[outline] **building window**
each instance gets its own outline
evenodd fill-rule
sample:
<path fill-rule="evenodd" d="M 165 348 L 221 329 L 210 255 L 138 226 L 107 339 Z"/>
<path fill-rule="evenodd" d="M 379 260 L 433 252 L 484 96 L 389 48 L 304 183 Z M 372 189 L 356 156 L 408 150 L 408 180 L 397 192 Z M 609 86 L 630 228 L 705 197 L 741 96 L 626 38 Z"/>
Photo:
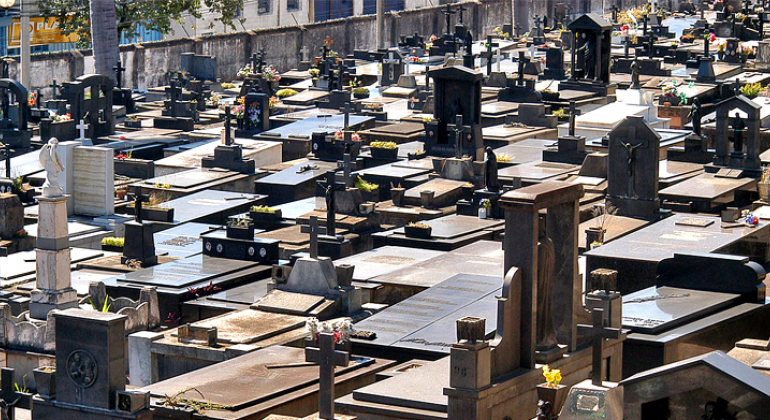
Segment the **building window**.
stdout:
<path fill-rule="evenodd" d="M 272 0 L 258 0 L 258 14 L 267 14 L 271 12 L 271 4 Z"/>
<path fill-rule="evenodd" d="M 291 12 L 300 10 L 300 0 L 287 0 L 287 11 Z"/>

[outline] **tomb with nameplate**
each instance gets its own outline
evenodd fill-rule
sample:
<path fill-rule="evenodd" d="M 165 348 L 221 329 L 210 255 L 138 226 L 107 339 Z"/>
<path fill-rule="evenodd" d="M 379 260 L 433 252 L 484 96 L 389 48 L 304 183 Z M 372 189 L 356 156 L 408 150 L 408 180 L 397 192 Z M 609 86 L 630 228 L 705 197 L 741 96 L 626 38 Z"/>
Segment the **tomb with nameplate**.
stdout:
<path fill-rule="evenodd" d="M 172 79 L 168 87 L 164 88 L 168 99 L 164 100 L 164 108 L 161 116 L 153 118 L 153 125 L 155 128 L 168 129 L 173 129 L 185 131 L 190 131 L 194 130 L 194 125 L 198 118 L 197 103 L 182 100 L 182 87 L 178 85 L 178 79 Z"/>
<path fill-rule="evenodd" d="M 2 119 L 0 119 L 0 133 L 3 143 L 11 147 L 21 149 L 29 147 L 32 135 L 32 131 L 28 126 L 29 111 L 28 96 L 27 90 L 19 83 L 12 79 L 0 79 L 0 109 L 2 112 Z"/>
<path fill-rule="evenodd" d="M 126 69 L 119 60 L 114 68 L 116 85 L 113 89 L 113 103 L 116 105 L 123 105 L 127 114 L 135 113 L 136 109 L 136 104 L 133 95 L 133 90 L 123 87 L 124 79 L 124 74 Z"/>
<path fill-rule="evenodd" d="M 270 115 L 269 98 L 267 94 L 251 92 L 245 95 L 243 104 L 239 105 L 236 109 L 237 128 L 235 131 L 235 137 L 249 138 L 258 133 L 269 130 L 270 123 L 269 119 Z"/>

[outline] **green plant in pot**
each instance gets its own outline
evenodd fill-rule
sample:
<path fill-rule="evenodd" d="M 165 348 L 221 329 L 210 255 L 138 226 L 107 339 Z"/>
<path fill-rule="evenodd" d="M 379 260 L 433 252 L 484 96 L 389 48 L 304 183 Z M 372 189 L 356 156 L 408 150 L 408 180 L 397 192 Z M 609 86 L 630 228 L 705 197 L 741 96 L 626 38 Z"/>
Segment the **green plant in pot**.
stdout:
<path fill-rule="evenodd" d="M 101 247 L 103 251 L 122 252 L 125 244 L 125 239 L 122 237 L 104 237 L 101 242 Z"/>
<path fill-rule="evenodd" d="M 226 231 L 228 238 L 236 239 L 253 240 L 254 238 L 254 223 L 252 219 L 247 217 L 237 217 L 228 219 Z"/>
<path fill-rule="evenodd" d="M 266 205 L 256 205 L 251 207 L 249 214 L 252 220 L 260 220 L 277 221 L 282 219 L 282 213 L 281 209 L 275 208 L 270 207 Z"/>
<path fill-rule="evenodd" d="M 359 176 L 354 183 L 354 187 L 358 189 L 361 193 L 362 197 L 364 201 L 373 202 L 379 202 L 379 185 L 377 184 L 369 183 Z"/>
<path fill-rule="evenodd" d="M 391 159 L 389 160 L 397 159 L 398 155 L 398 146 L 395 142 L 389 141 L 374 141 L 370 143 L 370 148 L 371 156 L 376 159 Z"/>
<path fill-rule="evenodd" d="M 368 88 L 362 87 L 354 87 L 352 91 L 354 97 L 358 99 L 364 99 L 369 97 L 370 96 L 370 92 Z"/>

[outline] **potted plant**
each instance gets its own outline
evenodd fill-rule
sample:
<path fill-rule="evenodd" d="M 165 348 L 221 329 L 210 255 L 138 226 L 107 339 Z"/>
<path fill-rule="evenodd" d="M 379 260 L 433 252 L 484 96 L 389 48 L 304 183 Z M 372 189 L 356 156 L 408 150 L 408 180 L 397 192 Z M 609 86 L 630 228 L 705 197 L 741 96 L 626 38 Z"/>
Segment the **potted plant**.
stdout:
<path fill-rule="evenodd" d="M 124 126 L 127 128 L 131 128 L 140 129 L 141 127 L 141 121 L 135 116 L 128 116 L 124 121 Z"/>
<path fill-rule="evenodd" d="M 594 226 L 589 226 L 586 230 L 586 249 L 592 249 L 601 246 L 605 240 L 605 235 L 610 224 L 614 216 L 617 212 L 618 209 L 605 203 L 604 205 L 597 205 L 592 210 L 592 214 L 596 223 Z"/>
<path fill-rule="evenodd" d="M 431 237 L 432 227 L 426 224 L 422 223 L 417 223 L 411 222 L 404 227 L 405 235 L 406 237 L 422 239 L 430 239 Z"/>
<path fill-rule="evenodd" d="M 266 205 L 256 205 L 251 207 L 249 214 L 250 218 L 255 221 L 258 220 L 265 221 L 269 221 L 273 222 L 282 220 L 282 213 L 281 209 L 276 208 L 272 208 Z"/>
<path fill-rule="evenodd" d="M 124 200 L 126 195 L 127 191 L 125 188 L 121 188 L 116 191 L 117 198 L 120 200 Z"/>
<path fill-rule="evenodd" d="M 43 399 L 53 399 L 56 391 L 55 382 L 56 373 L 55 366 L 44 366 L 33 369 L 33 373 L 35 380 L 37 391 Z"/>
<path fill-rule="evenodd" d="M 369 98 L 370 94 L 370 92 L 368 88 L 362 87 L 356 87 L 352 89 L 353 96 L 357 99 L 364 99 Z"/>
<path fill-rule="evenodd" d="M 492 204 L 490 200 L 488 199 L 482 199 L 478 210 L 478 215 L 480 219 L 484 219 L 488 218 L 491 211 Z"/>
<path fill-rule="evenodd" d="M 122 253 L 125 243 L 125 239 L 122 237 L 104 237 L 101 242 L 101 248 L 103 251 L 118 252 Z"/>
<path fill-rule="evenodd" d="M 755 98 L 762 92 L 767 90 L 767 87 L 763 87 L 758 81 L 757 83 L 752 83 L 743 85 L 740 89 L 741 94 L 746 96 L 751 99 Z"/>
<path fill-rule="evenodd" d="M 228 238 L 250 240 L 254 240 L 254 222 L 250 218 L 244 217 L 237 217 L 233 218 L 229 218 L 226 229 L 226 234 Z"/>
<path fill-rule="evenodd" d="M 419 149 L 414 152 L 410 153 L 407 154 L 408 160 L 416 160 L 421 159 L 427 156 L 427 154 L 424 149 Z"/>
<path fill-rule="evenodd" d="M 537 386 L 538 399 L 550 403 L 552 408 L 552 412 L 559 414 L 568 394 L 569 388 L 560 384 L 562 377 L 559 369 L 550 369 L 548 365 L 544 365 L 542 369 L 546 382 Z"/>
<path fill-rule="evenodd" d="M 370 143 L 370 148 L 371 156 L 376 159 L 382 159 L 393 160 L 397 159 L 398 155 L 398 146 L 395 142 L 389 141 L 375 141 Z"/>
<path fill-rule="evenodd" d="M 391 187 L 390 192 L 392 201 L 395 206 L 399 207 L 403 206 L 403 201 L 406 189 L 401 187 L 401 183 L 396 188 L 391 182 Z"/>
<path fill-rule="evenodd" d="M 358 176 L 356 180 L 354 185 L 361 193 L 363 200 L 367 202 L 379 202 L 379 185 L 367 182 Z"/>

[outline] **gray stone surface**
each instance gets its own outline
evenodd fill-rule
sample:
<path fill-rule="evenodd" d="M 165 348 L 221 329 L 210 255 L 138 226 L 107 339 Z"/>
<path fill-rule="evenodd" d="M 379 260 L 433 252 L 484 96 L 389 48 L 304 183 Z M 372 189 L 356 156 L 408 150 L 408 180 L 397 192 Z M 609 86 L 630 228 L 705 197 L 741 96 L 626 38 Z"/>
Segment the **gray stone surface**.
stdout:
<path fill-rule="evenodd" d="M 353 275 L 353 280 L 364 281 L 405 268 L 424 261 L 441 256 L 445 252 L 392 246 L 384 246 L 367 251 L 348 257 L 337 260 L 336 264 L 347 264 L 354 265 L 355 269 Z"/>
<path fill-rule="evenodd" d="M 22 205 L 20 200 L 16 194 L 0 194 L 0 238 L 10 239 L 14 236 L 12 235 L 24 227 L 24 218 Z"/>
<path fill-rule="evenodd" d="M 253 262 L 212 258 L 201 255 L 197 255 L 189 258 L 173 261 L 167 263 L 133 272 L 120 275 L 115 278 L 118 284 L 126 283 L 173 288 L 183 288 L 196 283 L 205 282 L 230 273 L 257 265 Z"/>
<path fill-rule="evenodd" d="M 482 219 L 472 216 L 454 215 L 451 215 L 422 222 L 432 227 L 432 231 L 431 236 L 436 238 L 445 239 L 450 239 L 476 232 L 491 229 L 500 226 L 505 222 L 495 219 Z M 400 228 L 395 231 L 399 233 L 404 233 L 404 228 Z"/>

